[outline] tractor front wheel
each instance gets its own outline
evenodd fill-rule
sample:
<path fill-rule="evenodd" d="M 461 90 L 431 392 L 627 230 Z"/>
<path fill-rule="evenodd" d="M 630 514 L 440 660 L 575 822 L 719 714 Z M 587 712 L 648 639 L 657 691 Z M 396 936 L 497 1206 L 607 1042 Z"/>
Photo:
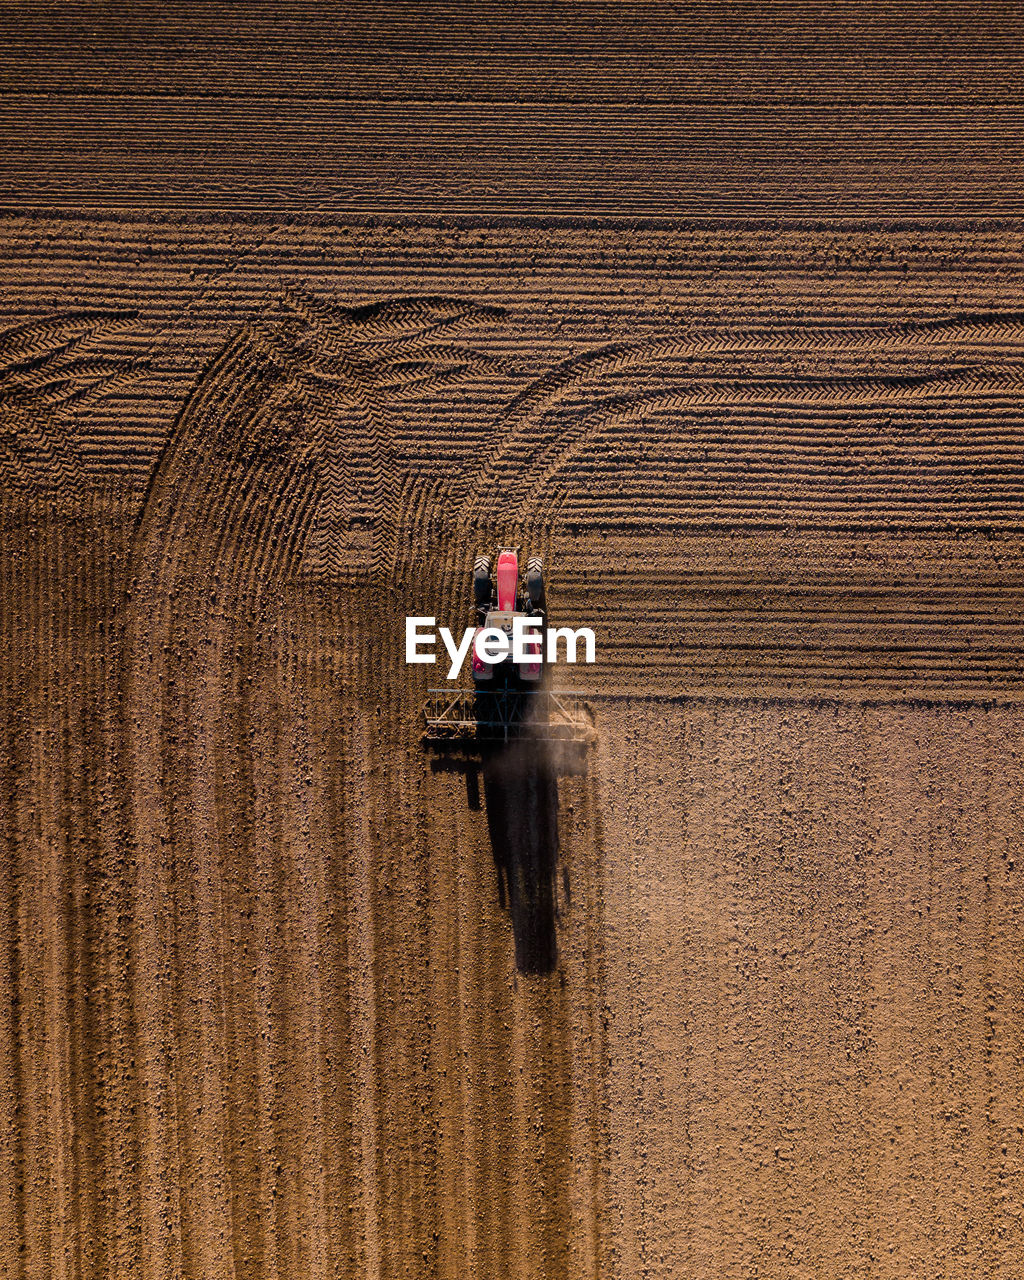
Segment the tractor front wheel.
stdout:
<path fill-rule="evenodd" d="M 544 597 L 543 563 L 541 557 L 532 555 L 527 562 L 526 573 L 526 587 L 532 605 L 538 608 L 542 605 Z"/>
<path fill-rule="evenodd" d="M 485 555 L 479 555 L 475 558 L 473 573 L 474 600 L 477 607 L 487 607 L 491 602 L 493 591 L 491 573 L 491 562 L 489 557 Z"/>

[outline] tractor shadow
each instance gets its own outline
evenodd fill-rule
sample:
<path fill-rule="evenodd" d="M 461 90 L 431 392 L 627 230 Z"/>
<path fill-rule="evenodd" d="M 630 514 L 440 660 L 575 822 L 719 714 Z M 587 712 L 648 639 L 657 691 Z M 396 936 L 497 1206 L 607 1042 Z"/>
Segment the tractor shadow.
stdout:
<path fill-rule="evenodd" d="M 522 973 L 549 973 L 557 966 L 557 898 L 556 877 L 560 851 L 558 777 L 544 743 L 524 738 L 487 754 L 482 762 L 483 789 L 489 837 L 498 876 L 499 904 L 510 913 L 514 938 L 516 967 Z"/>
<path fill-rule="evenodd" d="M 585 751 L 573 745 L 534 738 L 527 733 L 506 743 L 481 743 L 473 757 L 438 759 L 432 762 L 432 769 L 465 773 L 467 806 L 472 810 L 485 809 L 489 840 L 497 874 L 499 906 L 509 913 L 513 931 L 516 969 L 523 974 L 550 974 L 557 966 L 557 924 L 561 902 L 568 905 L 570 891 L 568 869 L 560 862 L 559 777 L 582 774 L 586 768 Z M 559 895 L 558 876 L 562 881 Z"/>

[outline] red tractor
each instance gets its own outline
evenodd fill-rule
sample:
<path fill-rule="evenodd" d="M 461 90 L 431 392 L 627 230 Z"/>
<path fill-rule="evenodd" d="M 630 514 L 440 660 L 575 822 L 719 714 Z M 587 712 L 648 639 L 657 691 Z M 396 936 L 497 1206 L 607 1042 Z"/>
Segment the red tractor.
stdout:
<path fill-rule="evenodd" d="M 586 746 L 595 739 L 590 716 L 576 692 L 542 687 L 547 629 L 547 605 L 542 560 L 532 555 L 520 580 L 518 550 L 505 547 L 499 551 L 493 573 L 491 556 L 478 555 L 473 567 L 473 642 L 471 660 L 473 689 L 446 686 L 429 690 L 424 712 L 426 741 L 436 745 L 478 743 L 485 752 L 515 739 L 555 742 L 572 746 Z M 519 630 L 519 658 L 510 643 Z M 486 653 L 477 654 L 477 639 Z"/>
<path fill-rule="evenodd" d="M 534 683 L 540 680 L 542 672 L 542 634 L 545 623 L 543 565 L 540 556 L 530 556 L 522 582 L 519 577 L 517 549 L 501 549 L 497 557 L 497 567 L 492 577 L 491 558 L 483 554 L 476 558 L 473 571 L 474 611 L 478 626 L 474 638 L 471 669 L 474 682 L 487 687 L 515 685 L 518 681 Z M 491 663 L 477 653 L 477 638 L 483 629 L 496 629 L 508 636 L 509 656 Z M 527 659 L 516 663 L 511 650 L 515 622 L 516 618 L 531 618 L 540 624 L 532 628 L 536 635 L 527 632 L 522 646 Z"/>

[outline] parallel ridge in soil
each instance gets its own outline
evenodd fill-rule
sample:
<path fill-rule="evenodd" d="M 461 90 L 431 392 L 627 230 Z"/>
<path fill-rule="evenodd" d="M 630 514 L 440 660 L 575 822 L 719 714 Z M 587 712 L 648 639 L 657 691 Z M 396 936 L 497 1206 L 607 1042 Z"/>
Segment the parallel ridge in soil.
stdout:
<path fill-rule="evenodd" d="M 793 215 L 884 217 L 1019 214 L 1024 206 L 1019 177 L 1024 135 L 1019 83 L 1024 40 L 1019 5 L 794 5 L 765 12 L 763 5 L 551 4 L 393 5 L 381 12 L 359 4 L 193 5 L 179 12 L 158 3 L 133 4 L 130 20 L 96 0 L 72 6 L 8 5 L 0 51 L 0 158 L 6 207 L 330 210 L 376 214 L 537 214 L 734 217 Z"/>

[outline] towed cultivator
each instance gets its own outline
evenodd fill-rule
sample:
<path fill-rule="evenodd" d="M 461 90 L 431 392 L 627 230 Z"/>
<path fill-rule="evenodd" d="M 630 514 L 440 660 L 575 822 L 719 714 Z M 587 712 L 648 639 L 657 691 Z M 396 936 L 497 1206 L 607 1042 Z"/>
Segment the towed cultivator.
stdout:
<path fill-rule="evenodd" d="M 475 741 L 506 742 L 518 736 L 540 741 L 585 742 L 590 740 L 592 729 L 579 694 L 571 691 L 506 689 L 495 690 L 435 689 L 428 691 L 428 699 L 424 709 L 425 737 L 429 740 L 458 742 Z"/>

